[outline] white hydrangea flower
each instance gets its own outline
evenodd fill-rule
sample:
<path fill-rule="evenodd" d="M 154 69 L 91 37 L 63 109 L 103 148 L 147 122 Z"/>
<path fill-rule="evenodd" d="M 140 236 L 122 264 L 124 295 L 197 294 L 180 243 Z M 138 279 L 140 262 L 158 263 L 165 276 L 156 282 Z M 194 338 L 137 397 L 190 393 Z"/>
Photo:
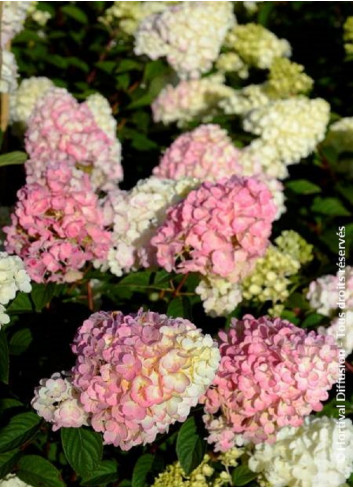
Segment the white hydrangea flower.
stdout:
<path fill-rule="evenodd" d="M 162 122 L 167 125 L 175 122 L 181 127 L 187 123 L 195 119 L 199 119 L 205 122 L 209 121 L 216 113 L 220 111 L 220 105 L 221 101 L 230 97 L 233 95 L 234 90 L 224 84 L 224 76 L 218 73 L 202 79 L 181 81 L 177 86 L 167 85 L 160 93 L 153 103 L 152 106 L 153 117 L 155 122 Z"/>
<path fill-rule="evenodd" d="M 243 168 L 245 175 L 251 175 L 257 173 L 261 173 L 265 175 L 269 178 L 285 179 L 288 175 L 288 171 L 286 165 L 279 159 L 276 146 L 273 145 L 264 141 L 260 138 L 257 138 L 247 146 L 243 148 L 239 157 L 239 161 Z"/>
<path fill-rule="evenodd" d="M 15 57 L 13 53 L 7 50 L 2 50 L 1 56 L 2 58 L 2 63 L 0 69 L 0 93 L 10 93 L 16 90 L 17 86 L 17 79 L 18 75 L 17 70 L 17 65 Z"/>
<path fill-rule="evenodd" d="M 140 180 L 130 192 L 120 192 L 116 198 L 111 199 L 111 204 L 113 208 L 114 221 L 113 230 L 113 245 L 108 254 L 108 261 L 111 272 L 119 276 L 126 272 L 155 264 L 155 253 L 150 241 L 156 230 L 164 221 L 167 208 L 176 203 L 184 197 L 194 188 L 198 185 L 198 180 L 189 178 L 182 179 L 178 181 L 160 179 L 155 176 L 144 180 Z"/>
<path fill-rule="evenodd" d="M 30 277 L 25 270 L 22 260 L 17 256 L 11 256 L 4 252 L 0 252 L 0 304 L 6 305 L 11 300 L 15 298 L 17 291 L 21 291 L 27 293 L 31 291 Z"/>
<path fill-rule="evenodd" d="M 239 284 L 235 284 L 221 278 L 207 278 L 203 278 L 195 290 L 196 293 L 200 295 L 206 314 L 212 317 L 222 316 L 226 316 L 231 313 L 242 300 L 241 288 Z"/>
<path fill-rule="evenodd" d="M 197 78 L 203 73 L 209 71 L 213 62 L 217 59 L 223 41 L 228 30 L 235 22 L 232 3 L 227 1 L 217 2 L 190 2 L 184 1 L 161 12 L 148 17 L 141 23 L 135 35 L 135 51 L 137 55 L 145 54 L 153 60 L 165 56 L 170 64 L 175 70 L 181 79 L 192 78 Z"/>
<path fill-rule="evenodd" d="M 263 107 L 254 110 L 245 116 L 243 123 L 244 130 L 260 136 L 261 144 L 273 149 L 276 154 L 276 158 L 284 164 L 289 165 L 298 162 L 303 158 L 307 157 L 324 138 L 327 125 L 329 120 L 330 108 L 329 104 L 323 99 L 309 99 L 303 96 L 299 96 L 284 100 L 276 100 Z"/>
<path fill-rule="evenodd" d="M 46 94 L 46 92 L 54 86 L 53 82 L 49 79 L 45 77 L 30 77 L 30 78 L 22 80 L 16 91 L 10 94 L 10 123 L 19 122 L 26 125 L 32 111 L 38 100 Z"/>
<path fill-rule="evenodd" d="M 259 85 L 251 84 L 239 90 L 235 90 L 232 96 L 225 100 L 221 102 L 220 106 L 223 108 L 225 113 L 228 114 L 244 115 L 254 109 L 267 105 L 271 100 L 267 94 L 266 95 L 265 85 Z"/>
<path fill-rule="evenodd" d="M 265 69 L 269 68 L 274 60 L 279 57 L 291 55 L 291 48 L 289 43 L 284 39 L 279 39 L 276 35 L 259 24 L 250 23 L 243 25 L 235 25 L 231 31 L 229 31 L 226 37 L 225 45 L 239 54 L 242 59 L 249 65 L 261 69 Z"/>
<path fill-rule="evenodd" d="M 32 2 L 28 1 L 6 1 L 2 2 L 2 6 L 3 5 L 0 30 L 1 30 L 1 47 L 4 48 L 13 37 L 22 30 L 25 19 L 30 8 Z"/>
<path fill-rule="evenodd" d="M 5 478 L 0 480 L 0 487 L 34 487 L 28 484 L 27 484 L 18 477 L 17 478 L 16 474 L 10 473 Z"/>
<path fill-rule="evenodd" d="M 284 427 L 278 432 L 277 441 L 273 444 L 262 443 L 255 446 L 254 452 L 248 461 L 250 470 L 260 473 L 271 486 L 282 487 L 338 487 L 344 484 L 353 471 L 353 428 L 351 420 L 345 418 L 339 425 L 336 419 L 325 417 L 307 417 L 301 427 Z M 340 435 L 344 434 L 343 448 L 339 450 Z"/>
<path fill-rule="evenodd" d="M 112 109 L 108 101 L 104 96 L 99 93 L 95 93 L 88 96 L 86 103 L 90 109 L 98 126 L 109 136 L 112 138 L 116 138 L 117 123 L 116 119 L 112 116 Z"/>

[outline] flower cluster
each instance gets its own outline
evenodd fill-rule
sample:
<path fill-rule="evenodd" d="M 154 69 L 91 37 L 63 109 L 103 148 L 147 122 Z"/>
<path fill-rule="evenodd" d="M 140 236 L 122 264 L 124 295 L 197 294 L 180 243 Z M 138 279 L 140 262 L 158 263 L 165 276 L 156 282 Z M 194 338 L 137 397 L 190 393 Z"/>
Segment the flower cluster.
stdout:
<path fill-rule="evenodd" d="M 219 362 L 219 350 L 209 335 L 204 335 L 192 323 L 185 319 L 173 319 L 166 316 L 140 310 L 137 314 L 124 316 L 121 312 L 108 313 L 102 312 L 95 313 L 80 327 L 74 340 L 73 351 L 77 356 L 76 364 L 72 370 L 73 384 L 80 392 L 80 400 L 86 413 L 90 415 L 93 429 L 104 434 L 105 443 L 118 446 L 125 450 L 139 444 L 153 442 L 157 435 L 166 431 L 172 423 L 185 421 L 192 407 L 196 405 L 214 378 Z"/>
<path fill-rule="evenodd" d="M 184 133 L 176 139 L 172 145 L 167 149 L 160 161 L 159 165 L 153 170 L 153 174 L 161 178 L 179 179 L 183 177 L 191 177 L 203 180 L 213 181 L 236 174 L 241 175 L 241 167 L 238 162 L 238 159 L 240 151 L 236 149 L 226 131 L 219 126 L 214 124 L 202 125 L 192 131 Z"/>
<path fill-rule="evenodd" d="M 315 418 L 311 416 L 306 418 L 303 425 L 299 427 L 284 427 L 278 433 L 276 442 L 272 444 L 264 443 L 257 445 L 249 460 L 249 467 L 252 471 L 260 473 L 265 485 L 281 487 L 339 487 L 345 485 L 346 480 L 351 474 L 353 470 L 353 428 L 351 420 L 345 419 L 338 423 L 336 419 L 325 417 Z M 337 446 L 342 446 L 342 450 L 338 450 Z"/>
<path fill-rule="evenodd" d="M 3 6 L 1 18 L 1 23 L 0 27 L 1 35 L 1 48 L 5 48 L 6 46 L 13 37 L 22 30 L 24 22 L 26 18 L 27 14 L 32 2 L 28 1 L 6 1 L 2 2 Z"/>
<path fill-rule="evenodd" d="M 249 74 L 249 70 L 247 65 L 237 53 L 233 52 L 224 52 L 226 53 L 221 53 L 216 61 L 216 69 L 223 73 L 236 73 L 240 79 L 244 79 L 248 78 Z"/>
<path fill-rule="evenodd" d="M 168 271 L 174 270 L 182 273 L 199 272 L 203 275 L 225 278 L 234 283 L 249 273 L 257 258 L 265 253 L 271 231 L 271 227 L 277 211 L 267 186 L 254 178 L 245 179 L 234 176 L 229 179 L 223 179 L 215 183 L 204 182 L 197 190 L 191 191 L 185 199 L 168 210 L 166 222 L 162 225 L 150 242 L 157 247 L 157 262 Z"/>
<path fill-rule="evenodd" d="M 308 333 L 285 320 L 262 317 L 257 320 L 249 314 L 241 320 L 233 319 L 228 332 L 223 331 L 219 333 L 220 341 L 221 364 L 213 384 L 208 390 L 204 398 L 206 414 L 204 420 L 210 432 L 209 442 L 216 442 L 216 450 L 225 451 L 239 442 L 238 435 L 242 434 L 243 440 L 258 443 L 263 441 L 274 442 L 277 429 L 285 426 L 301 426 L 304 417 L 313 410 L 318 411 L 322 409 L 321 401 L 328 399 L 328 391 L 338 378 L 338 350 L 332 337 L 319 335 L 313 331 Z"/>
<path fill-rule="evenodd" d="M 153 14 L 164 11 L 167 7 L 176 3 L 175 1 L 147 1 L 149 2 L 141 1 L 115 1 L 112 6 L 105 10 L 104 15 L 99 20 L 106 25 L 110 26 L 116 24 L 121 31 L 129 35 L 133 35 L 142 21 L 147 17 Z"/>
<path fill-rule="evenodd" d="M 273 62 L 270 68 L 266 89 L 267 93 L 273 98 L 285 98 L 299 94 L 305 94 L 309 92 L 313 85 L 313 81 L 304 71 L 304 66 L 290 61 L 285 58 L 276 58 Z"/>
<path fill-rule="evenodd" d="M 290 56 L 291 50 L 289 43 L 283 39 L 278 39 L 273 33 L 262 26 L 253 23 L 242 25 L 236 25 L 227 34 L 225 42 L 225 46 L 230 49 L 235 51 L 249 66 L 253 66 L 257 68 L 264 69 L 270 68 L 271 65 L 276 58 L 284 56 Z"/>
<path fill-rule="evenodd" d="M 62 376 L 60 373 L 55 373 L 48 379 L 41 379 L 40 386 L 35 389 L 35 395 L 31 402 L 33 407 L 39 415 L 48 422 L 52 423 L 54 431 L 64 427 L 79 427 L 83 425 L 88 425 L 88 417 L 83 408 L 79 400 L 79 393 L 73 386 L 69 377 Z"/>
<path fill-rule="evenodd" d="M 225 1 L 219 2 L 191 2 L 185 1 L 156 14 L 149 16 L 140 24 L 135 35 L 135 53 L 139 55 L 146 54 L 152 59 L 166 57 L 168 62 L 175 70 L 181 79 L 192 78 L 199 78 L 202 73 L 209 71 L 218 55 L 228 29 L 234 24 L 234 19 L 232 2 Z"/>
<path fill-rule="evenodd" d="M 1 59 L 0 82 L 0 93 L 10 93 L 16 90 L 18 73 L 17 72 L 17 65 L 16 60 L 12 52 L 5 50 L 1 51 Z"/>
<path fill-rule="evenodd" d="M 326 128 L 329 118 L 329 104 L 322 99 L 308 99 L 302 96 L 298 96 L 284 100 L 276 100 L 247 114 L 243 122 L 243 126 L 245 130 L 259 136 L 242 153 L 242 158 L 260 162 L 263 168 L 263 172 L 273 177 L 283 178 L 287 176 L 286 165 L 297 163 L 303 158 L 308 156 L 315 148 L 318 143 L 324 139 Z"/>
<path fill-rule="evenodd" d="M 197 180 L 187 178 L 177 181 L 162 179 L 154 177 L 139 181 L 135 187 L 128 192 L 119 191 L 112 195 L 110 202 L 113 223 L 112 246 L 109 251 L 108 262 L 111 272 L 119 276 L 126 272 L 143 267 L 148 267 L 156 264 L 156 250 L 151 244 L 151 239 L 160 225 L 164 222 L 167 209 L 172 205 L 180 201 L 191 190 L 198 184 Z"/>
<path fill-rule="evenodd" d="M 223 100 L 227 99 L 233 95 L 234 90 L 224 84 L 224 77 L 217 73 L 206 78 L 191 80 L 183 80 L 177 86 L 168 85 L 162 90 L 152 104 L 153 117 L 155 122 L 162 122 L 165 124 L 177 123 L 181 127 L 187 123 L 195 119 L 199 119 L 206 122 L 212 118 L 219 110 L 220 104 Z"/>
<path fill-rule="evenodd" d="M 0 252 L 0 329 L 2 324 L 7 324 L 10 320 L 7 314 L 6 314 L 4 306 L 14 299 L 18 291 L 29 293 L 31 290 L 30 278 L 24 268 L 22 260 L 17 256 L 10 256 L 4 252 Z"/>
<path fill-rule="evenodd" d="M 195 291 L 200 297 L 203 302 L 203 306 L 206 314 L 212 317 L 222 316 L 226 316 L 231 313 L 242 300 L 243 299 L 242 288 L 238 283 L 231 283 L 230 281 L 220 278 L 205 277 L 201 279 Z"/>
<path fill-rule="evenodd" d="M 122 168 L 120 162 L 120 143 L 102 130 L 96 122 L 98 115 L 94 108 L 93 114 L 90 107 L 97 107 L 93 102 L 79 104 L 65 89 L 53 88 L 42 97 L 38 101 L 29 119 L 26 135 L 26 149 L 30 157 L 26 163 L 27 179 L 28 183 L 41 181 L 47 164 L 51 161 L 59 162 L 64 161 L 71 165 L 79 168 L 90 175 L 91 182 L 96 189 L 108 190 L 122 179 Z"/>
<path fill-rule="evenodd" d="M 289 295 L 289 286 L 291 283 L 290 277 L 298 272 L 301 266 L 312 260 L 312 246 L 307 243 L 303 238 L 293 231 L 283 231 L 281 235 L 275 240 L 275 245 L 271 245 L 267 250 L 265 256 L 258 259 L 254 270 L 249 276 L 245 278 L 242 284 L 242 292 L 245 299 L 261 302 L 271 301 L 274 305 L 285 302 Z M 275 308 L 277 314 L 280 310 L 279 304 Z"/>
<path fill-rule="evenodd" d="M 353 310 L 353 267 L 347 266 L 344 273 L 342 274 L 338 272 L 337 275 L 325 275 L 310 283 L 307 298 L 309 300 L 311 307 L 321 314 L 329 316 L 338 308 L 340 284 L 345 286 L 345 305 L 347 309 Z"/>
<path fill-rule="evenodd" d="M 4 229 L 7 234 L 5 245 L 8 252 L 15 253 L 22 258 L 30 277 L 37 282 L 69 282 L 77 280 L 82 277 L 82 269 L 87 261 L 94 261 L 97 267 L 106 259 L 111 239 L 110 233 L 104 229 L 102 212 L 98 205 L 98 199 L 91 186 L 88 175 L 75 171 L 64 162 L 48 165 L 44 177 L 44 183 L 30 183 L 24 186 L 18 193 L 18 201 L 12 217 L 12 224 Z"/>
<path fill-rule="evenodd" d="M 151 487 L 219 487 L 231 484 L 231 477 L 228 469 L 237 466 L 239 457 L 243 454 L 243 451 L 237 448 L 233 448 L 227 452 L 218 456 L 217 462 L 222 465 L 222 469 L 220 473 L 216 475 L 210 456 L 207 453 L 198 467 L 196 468 L 187 476 L 183 470 L 179 462 L 168 465 L 164 472 L 159 474 L 154 481 Z"/>
<path fill-rule="evenodd" d="M 31 77 L 22 81 L 16 90 L 10 96 L 10 121 L 14 123 L 17 122 L 21 123 L 26 126 L 30 116 L 38 100 L 45 95 L 48 90 L 54 87 L 53 82 L 45 77 Z"/>

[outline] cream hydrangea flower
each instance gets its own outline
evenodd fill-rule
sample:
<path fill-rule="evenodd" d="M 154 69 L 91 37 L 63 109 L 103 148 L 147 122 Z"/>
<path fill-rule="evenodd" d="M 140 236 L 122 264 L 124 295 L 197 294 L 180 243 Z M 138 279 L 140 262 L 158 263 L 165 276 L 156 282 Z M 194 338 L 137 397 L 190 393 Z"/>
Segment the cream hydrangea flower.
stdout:
<path fill-rule="evenodd" d="M 30 78 L 22 80 L 17 89 L 17 90 L 10 95 L 10 123 L 19 122 L 26 125 L 31 114 L 38 100 L 46 94 L 46 92 L 54 86 L 53 82 L 49 79 L 45 77 L 30 77 Z"/>
<path fill-rule="evenodd" d="M 85 101 L 91 111 L 98 126 L 101 129 L 109 136 L 113 139 L 117 138 L 116 137 L 117 123 L 116 119 L 112 116 L 112 109 L 108 101 L 104 96 L 99 93 L 90 94 Z"/>
<path fill-rule="evenodd" d="M 305 94 L 309 92 L 313 85 L 313 79 L 304 73 L 304 66 L 293 62 L 285 58 L 276 58 L 271 65 L 267 83 L 266 84 L 266 92 L 273 98 L 284 98 L 299 94 Z"/>
<path fill-rule="evenodd" d="M 275 34 L 258 24 L 251 23 L 243 25 L 235 25 L 232 30 L 228 32 L 225 42 L 226 47 L 233 50 L 249 65 L 262 69 L 266 69 L 270 67 L 275 58 L 285 56 L 290 56 L 291 52 L 290 44 L 284 39 L 279 39 Z"/>
<path fill-rule="evenodd" d="M 248 146 L 247 157 L 251 159 L 258 159 L 267 170 L 264 172 L 281 179 L 288 174 L 285 166 L 298 162 L 303 158 L 307 157 L 324 138 L 329 119 L 330 109 L 329 104 L 323 99 L 310 99 L 300 96 L 284 100 L 274 101 L 265 106 L 252 111 L 244 118 L 243 124 L 244 130 L 259 136 L 259 139 L 255 140 Z"/>
<path fill-rule="evenodd" d="M 306 418 L 303 425 L 299 427 L 283 427 L 277 435 L 277 441 L 273 444 L 263 443 L 255 446 L 254 453 L 250 456 L 249 467 L 252 471 L 260 473 L 267 483 L 263 484 L 280 487 L 336 487 L 344 485 L 353 470 L 353 428 L 351 420 L 345 419 L 339 424 L 336 419 L 325 417 L 316 418 L 311 416 Z M 343 446 L 341 450 L 337 448 Z"/>
<path fill-rule="evenodd" d="M 242 290 L 240 285 L 232 283 L 225 279 L 219 278 L 214 278 L 206 277 L 201 280 L 195 291 L 201 298 L 206 314 L 212 317 L 222 316 L 226 316 L 231 313 L 242 300 Z"/>
<path fill-rule="evenodd" d="M 353 117 L 346 117 L 337 121 L 330 126 L 324 144 L 331 146 L 338 152 L 353 152 Z"/>
<path fill-rule="evenodd" d="M 235 22 L 232 3 L 227 1 L 217 2 L 190 2 L 184 1 L 161 12 L 148 17 L 141 23 L 135 35 L 135 51 L 137 55 L 145 54 L 152 59 L 166 57 L 168 62 L 175 70 L 181 79 L 192 78 L 199 78 L 202 73 L 209 71 L 217 57 L 226 34 L 228 30 Z"/>

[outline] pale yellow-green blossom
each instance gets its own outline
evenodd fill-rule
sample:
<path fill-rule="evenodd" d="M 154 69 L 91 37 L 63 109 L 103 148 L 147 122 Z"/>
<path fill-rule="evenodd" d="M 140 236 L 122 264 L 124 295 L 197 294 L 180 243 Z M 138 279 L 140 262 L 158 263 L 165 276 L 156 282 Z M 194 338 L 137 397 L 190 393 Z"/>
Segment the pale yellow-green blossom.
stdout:
<path fill-rule="evenodd" d="M 270 67 L 274 60 L 279 57 L 286 56 L 290 56 L 291 52 L 290 44 L 284 39 L 280 39 L 273 33 L 262 26 L 254 23 L 249 23 L 244 25 L 235 25 L 227 34 L 225 42 L 226 47 L 233 50 L 250 66 L 262 69 L 266 69 Z"/>
<path fill-rule="evenodd" d="M 268 80 L 266 84 L 266 91 L 269 96 L 273 98 L 284 98 L 299 94 L 305 94 L 309 92 L 313 85 L 313 80 L 304 71 L 304 67 L 285 58 L 276 58 L 271 65 Z"/>

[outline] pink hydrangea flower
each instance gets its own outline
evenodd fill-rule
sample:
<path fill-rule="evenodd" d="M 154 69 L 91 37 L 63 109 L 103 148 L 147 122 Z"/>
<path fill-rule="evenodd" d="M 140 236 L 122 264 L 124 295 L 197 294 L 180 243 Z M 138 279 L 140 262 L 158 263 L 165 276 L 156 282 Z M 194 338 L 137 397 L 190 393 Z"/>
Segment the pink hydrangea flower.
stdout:
<path fill-rule="evenodd" d="M 111 242 L 111 233 L 105 230 L 103 223 L 103 214 L 98 204 L 98 199 L 91 186 L 88 175 L 75 171 L 65 162 L 49 165 L 45 173 L 45 184 L 33 183 L 25 185 L 18 193 L 18 201 L 12 217 L 12 224 L 4 229 L 7 234 L 5 245 L 7 252 L 16 254 L 22 258 L 28 273 L 33 280 L 39 283 L 48 282 L 68 282 L 75 281 L 83 276 L 82 269 L 88 261 L 94 261 L 97 266 L 101 265 L 106 258 Z"/>
<path fill-rule="evenodd" d="M 94 116 L 87 103 L 80 104 L 63 88 L 52 88 L 43 97 L 39 99 L 29 119 L 26 135 L 26 150 L 30 157 L 25 166 L 27 173 L 27 183 L 38 182 L 43 178 L 48 162 L 57 161 L 64 161 L 90 174 L 90 178 L 94 188 L 105 190 L 109 189 L 122 179 L 123 174 L 121 164 L 120 145 L 97 125 Z"/>
<path fill-rule="evenodd" d="M 197 189 L 190 192 L 185 199 L 168 210 L 166 220 L 150 242 L 157 248 L 157 262 L 168 271 L 174 270 L 182 273 L 199 272 L 204 275 L 209 275 L 223 277 L 234 283 L 248 274 L 251 270 L 257 258 L 265 253 L 271 231 L 271 226 L 277 210 L 272 200 L 270 192 L 265 184 L 253 178 L 239 178 L 234 176 L 229 179 L 223 179 L 215 183 L 206 182 Z"/>
<path fill-rule="evenodd" d="M 54 373 L 50 379 L 41 379 L 40 386 L 35 389 L 35 396 L 32 400 L 32 406 L 37 411 L 38 415 L 44 418 L 48 422 L 53 423 L 53 432 L 62 427 L 79 427 L 83 425 L 88 425 L 88 417 L 78 399 L 79 395 L 72 385 L 69 377 L 64 377 L 59 373 Z"/>
<path fill-rule="evenodd" d="M 173 319 L 166 316 L 140 310 L 138 313 L 125 316 L 120 312 L 97 312 L 85 321 L 79 330 L 74 341 L 73 351 L 77 356 L 76 364 L 72 371 L 74 386 L 81 392 L 80 399 L 86 413 L 90 415 L 92 427 L 99 432 L 103 432 L 105 444 L 113 444 L 127 450 L 136 445 L 154 442 L 157 434 L 166 432 L 172 423 L 185 421 L 192 407 L 196 405 L 212 381 L 219 363 L 219 352 L 217 346 L 209 335 L 203 335 L 199 329 L 186 319 Z"/>
<path fill-rule="evenodd" d="M 312 411 L 320 411 L 323 406 L 321 402 L 328 398 L 328 392 L 338 377 L 338 350 L 333 337 L 320 335 L 313 331 L 307 332 L 280 318 L 271 319 L 267 316 L 257 319 L 247 314 L 242 320 L 233 319 L 228 332 L 223 331 L 219 333 L 220 341 L 221 363 L 216 378 L 204 397 L 206 415 L 204 421 L 210 433 L 209 442 L 216 442 L 216 450 L 225 451 L 237 442 L 237 436 L 242 435 L 244 439 L 255 443 L 275 441 L 276 430 L 284 426 L 300 426 L 303 422 L 303 418 Z"/>
<path fill-rule="evenodd" d="M 161 178 L 178 179 L 185 177 L 193 177 L 205 181 L 205 180 L 212 181 L 231 176 L 234 174 L 241 174 L 242 167 L 238 162 L 240 151 L 235 148 L 226 131 L 219 126 L 214 124 L 206 124 L 200 126 L 192 131 L 185 133 L 178 137 L 166 151 L 159 164 L 153 171 L 153 174 Z"/>

